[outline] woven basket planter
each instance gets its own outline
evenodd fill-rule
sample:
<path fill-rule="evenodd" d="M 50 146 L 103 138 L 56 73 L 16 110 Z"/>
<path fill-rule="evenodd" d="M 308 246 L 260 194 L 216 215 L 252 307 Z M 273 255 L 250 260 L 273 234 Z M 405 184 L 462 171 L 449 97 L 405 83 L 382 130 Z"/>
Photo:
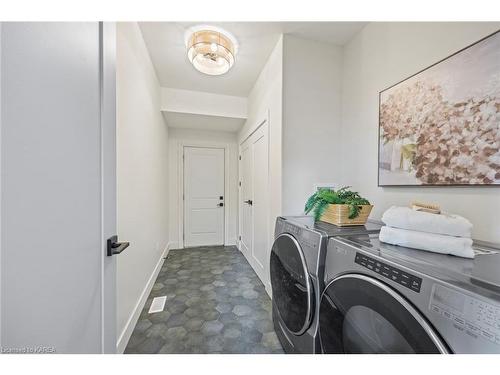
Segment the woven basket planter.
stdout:
<path fill-rule="evenodd" d="M 357 217 L 353 219 L 349 219 L 349 205 L 341 204 L 330 204 L 327 208 L 319 220 L 325 222 L 339 226 L 349 226 L 364 225 L 367 221 L 373 207 L 373 205 L 360 205 L 361 208 Z"/>

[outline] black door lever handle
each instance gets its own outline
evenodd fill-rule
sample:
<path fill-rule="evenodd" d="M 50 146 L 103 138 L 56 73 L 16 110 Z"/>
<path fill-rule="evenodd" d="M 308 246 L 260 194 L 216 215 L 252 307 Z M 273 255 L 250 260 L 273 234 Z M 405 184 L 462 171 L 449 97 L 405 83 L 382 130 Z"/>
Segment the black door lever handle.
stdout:
<path fill-rule="evenodd" d="M 243 202 L 250 205 L 253 205 L 253 201 L 251 200 L 247 200 Z"/>
<path fill-rule="evenodd" d="M 116 255 L 121 253 L 131 244 L 128 242 L 118 242 L 118 238 L 116 234 L 107 240 L 107 256 L 108 256 Z"/>

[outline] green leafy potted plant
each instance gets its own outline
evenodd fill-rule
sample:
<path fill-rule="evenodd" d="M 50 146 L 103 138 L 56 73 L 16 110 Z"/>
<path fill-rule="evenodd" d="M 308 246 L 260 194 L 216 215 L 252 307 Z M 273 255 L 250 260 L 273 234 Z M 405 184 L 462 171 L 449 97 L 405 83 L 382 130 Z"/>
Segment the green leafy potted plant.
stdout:
<path fill-rule="evenodd" d="M 308 199 L 305 206 L 305 213 L 313 212 L 315 220 L 323 221 L 340 226 L 357 225 L 364 225 L 373 207 L 368 200 L 360 196 L 358 192 L 351 191 L 349 186 L 337 190 L 321 188 Z"/>

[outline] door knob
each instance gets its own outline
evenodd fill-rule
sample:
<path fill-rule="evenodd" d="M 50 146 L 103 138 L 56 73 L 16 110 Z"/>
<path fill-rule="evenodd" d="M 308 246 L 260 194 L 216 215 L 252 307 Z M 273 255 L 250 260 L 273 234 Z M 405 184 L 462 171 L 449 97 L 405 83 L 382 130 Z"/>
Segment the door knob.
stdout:
<path fill-rule="evenodd" d="M 219 207 L 223 207 L 224 206 L 224 202 L 223 204 L 222 202 L 217 205 Z"/>
<path fill-rule="evenodd" d="M 247 204 L 249 205 L 253 205 L 253 201 L 251 200 L 247 200 L 243 202 Z"/>

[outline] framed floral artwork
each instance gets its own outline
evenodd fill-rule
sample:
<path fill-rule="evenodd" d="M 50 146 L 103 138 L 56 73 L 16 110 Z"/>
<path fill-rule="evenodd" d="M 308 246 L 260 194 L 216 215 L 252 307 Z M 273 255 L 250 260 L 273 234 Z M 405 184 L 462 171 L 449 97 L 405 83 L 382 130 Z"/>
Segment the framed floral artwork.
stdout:
<path fill-rule="evenodd" d="M 500 185 L 500 30 L 495 33 L 467 47 L 379 93 L 379 147 L 378 186 L 411 186 Z"/>

